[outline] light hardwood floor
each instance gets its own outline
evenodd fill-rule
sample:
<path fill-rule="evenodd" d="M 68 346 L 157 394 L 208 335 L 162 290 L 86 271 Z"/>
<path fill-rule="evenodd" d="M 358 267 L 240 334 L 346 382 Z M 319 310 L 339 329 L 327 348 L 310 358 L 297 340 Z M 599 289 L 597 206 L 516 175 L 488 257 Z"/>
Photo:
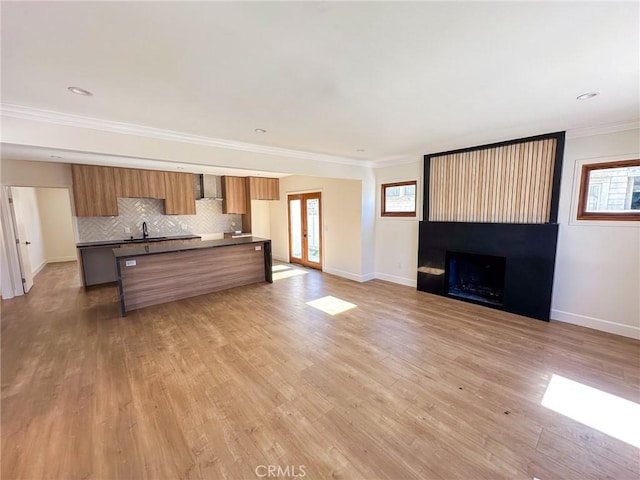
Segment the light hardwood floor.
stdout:
<path fill-rule="evenodd" d="M 2 479 L 91 479 L 260 478 L 271 464 L 308 479 L 473 479 L 480 478 L 601 479 L 638 479 L 640 450 L 542 407 L 540 403 L 552 373 L 561 375 L 637 402 L 640 382 L 639 342 L 562 323 L 546 323 L 418 292 L 411 288 L 378 281 L 360 284 L 311 270 L 290 277 L 142 309 L 120 318 L 115 286 L 80 289 L 75 263 L 47 265 L 29 295 L 2 302 Z M 305 303 L 329 295 L 354 303 L 357 307 L 333 317 Z"/>

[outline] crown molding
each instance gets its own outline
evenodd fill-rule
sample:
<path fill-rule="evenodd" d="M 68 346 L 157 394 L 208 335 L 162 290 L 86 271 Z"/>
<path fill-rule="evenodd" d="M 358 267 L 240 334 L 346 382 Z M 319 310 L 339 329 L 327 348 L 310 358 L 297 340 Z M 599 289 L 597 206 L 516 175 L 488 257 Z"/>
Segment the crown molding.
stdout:
<path fill-rule="evenodd" d="M 371 167 L 371 162 L 355 160 L 350 158 L 304 151 L 208 137 L 126 123 L 81 116 L 59 112 L 11 104 L 1 103 L 0 108 L 1 115 L 7 117 L 96 130 L 186 143 L 224 149 L 243 151 L 253 153 L 285 157 L 362 167 Z"/>
<path fill-rule="evenodd" d="M 369 162 L 372 168 L 383 168 L 387 167 L 403 165 L 415 163 L 420 163 L 422 159 L 422 156 L 403 156 L 399 157 L 389 157 Z"/>
<path fill-rule="evenodd" d="M 569 129 L 566 134 L 567 138 L 577 138 L 598 135 L 606 134 L 637 129 L 640 129 L 640 121 L 636 121 L 632 122 L 620 123 L 573 129 Z"/>

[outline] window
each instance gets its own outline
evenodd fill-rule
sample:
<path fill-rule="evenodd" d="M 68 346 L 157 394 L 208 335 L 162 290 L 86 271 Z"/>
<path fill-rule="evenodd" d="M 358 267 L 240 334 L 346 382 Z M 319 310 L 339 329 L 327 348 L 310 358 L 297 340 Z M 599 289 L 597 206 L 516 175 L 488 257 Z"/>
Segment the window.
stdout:
<path fill-rule="evenodd" d="M 416 191 L 417 181 L 408 181 L 386 184 L 382 184 L 381 197 L 381 215 L 391 217 L 412 217 L 416 216 Z"/>
<path fill-rule="evenodd" d="M 640 160 L 630 160 L 626 161 L 592 164 L 582 166 L 580 193 L 577 220 L 640 220 Z"/>

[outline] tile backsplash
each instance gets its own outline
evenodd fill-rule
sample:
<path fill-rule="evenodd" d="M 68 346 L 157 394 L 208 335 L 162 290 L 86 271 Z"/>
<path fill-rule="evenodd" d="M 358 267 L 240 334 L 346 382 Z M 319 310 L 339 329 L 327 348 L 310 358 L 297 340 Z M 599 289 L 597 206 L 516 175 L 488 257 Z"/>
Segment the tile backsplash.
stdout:
<path fill-rule="evenodd" d="M 234 214 L 222 214 L 222 201 L 207 198 L 196 201 L 196 215 L 164 215 L 163 200 L 140 198 L 118 198 L 118 209 L 119 215 L 115 217 L 76 217 L 79 241 L 84 242 L 125 239 L 131 236 L 138 237 L 142 236 L 142 222 L 147 221 L 149 236 L 167 236 L 191 234 L 204 234 L 219 233 L 242 229 L 242 215 Z M 126 227 L 130 229 L 131 233 L 124 232 Z"/>

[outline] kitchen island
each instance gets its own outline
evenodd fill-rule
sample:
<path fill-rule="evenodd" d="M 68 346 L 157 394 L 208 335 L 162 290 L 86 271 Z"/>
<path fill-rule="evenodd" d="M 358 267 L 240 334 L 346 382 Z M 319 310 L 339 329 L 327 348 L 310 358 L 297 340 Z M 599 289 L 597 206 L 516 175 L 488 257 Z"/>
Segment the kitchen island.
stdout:
<path fill-rule="evenodd" d="M 79 270 L 82 286 L 88 287 L 117 281 L 117 270 L 114 262 L 113 251 L 114 248 L 125 248 L 145 246 L 150 244 L 161 245 L 189 242 L 200 242 L 201 237 L 196 235 L 188 235 L 153 237 L 148 237 L 133 239 L 96 241 L 76 243 Z"/>
<path fill-rule="evenodd" d="M 171 245 L 151 245 L 113 250 L 116 262 L 120 303 L 122 316 L 126 316 L 129 311 L 149 306 L 258 282 L 272 283 L 271 256 L 271 240 L 254 237 L 240 238 L 215 240 Z"/>

